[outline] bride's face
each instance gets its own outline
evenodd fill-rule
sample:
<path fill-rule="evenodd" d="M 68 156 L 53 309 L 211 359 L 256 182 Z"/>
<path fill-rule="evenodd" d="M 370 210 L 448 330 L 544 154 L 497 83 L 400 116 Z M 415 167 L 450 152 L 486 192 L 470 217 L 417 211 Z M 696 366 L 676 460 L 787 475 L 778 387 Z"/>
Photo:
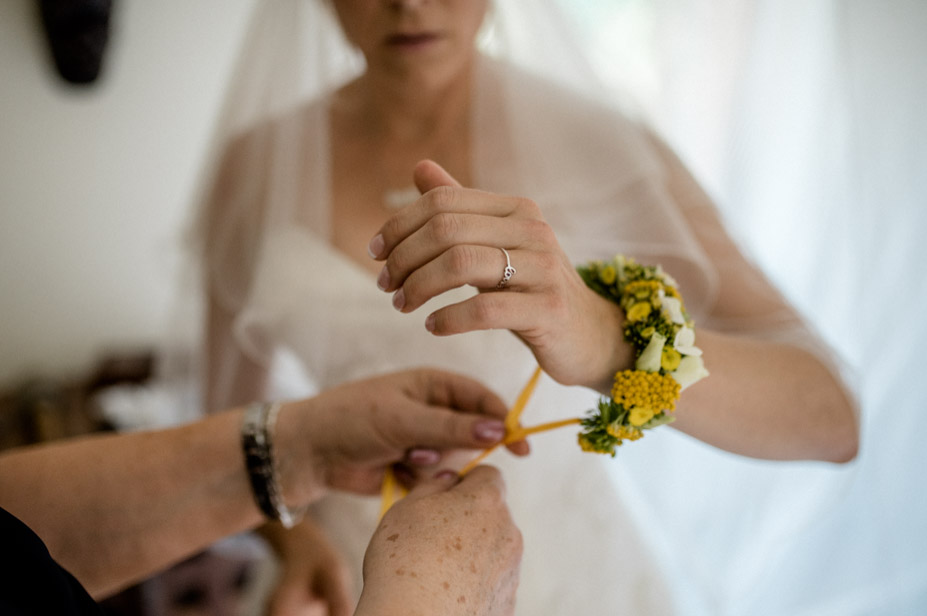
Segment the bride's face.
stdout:
<path fill-rule="evenodd" d="M 488 0 L 332 0 L 338 18 L 349 41 L 360 49 L 367 61 L 368 71 L 375 71 L 400 77 L 416 77 L 430 81 L 439 80 L 453 75 L 468 64 L 474 53 L 474 40 L 486 13 Z"/>

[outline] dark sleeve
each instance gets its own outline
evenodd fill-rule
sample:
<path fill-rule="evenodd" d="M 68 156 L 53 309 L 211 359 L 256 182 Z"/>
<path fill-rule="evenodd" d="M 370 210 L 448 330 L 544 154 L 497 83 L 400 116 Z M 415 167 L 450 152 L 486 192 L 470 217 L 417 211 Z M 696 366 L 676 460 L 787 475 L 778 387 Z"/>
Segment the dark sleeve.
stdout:
<path fill-rule="evenodd" d="M 31 529 L 0 507 L 0 613 L 4 616 L 43 616 L 52 615 L 73 616 L 102 615 L 101 610 L 87 592 L 75 578 L 54 561 L 43 542 Z"/>

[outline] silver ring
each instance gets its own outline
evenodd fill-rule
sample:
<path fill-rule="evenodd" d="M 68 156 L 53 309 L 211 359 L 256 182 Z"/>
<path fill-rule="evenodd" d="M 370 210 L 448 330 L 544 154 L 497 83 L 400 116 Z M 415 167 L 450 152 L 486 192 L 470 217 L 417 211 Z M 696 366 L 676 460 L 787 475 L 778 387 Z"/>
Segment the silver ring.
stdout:
<path fill-rule="evenodd" d="M 500 289 L 504 288 L 516 272 L 515 268 L 511 266 L 510 256 L 506 249 L 500 248 L 504 255 L 506 260 L 506 265 L 501 279 L 496 286 Z"/>

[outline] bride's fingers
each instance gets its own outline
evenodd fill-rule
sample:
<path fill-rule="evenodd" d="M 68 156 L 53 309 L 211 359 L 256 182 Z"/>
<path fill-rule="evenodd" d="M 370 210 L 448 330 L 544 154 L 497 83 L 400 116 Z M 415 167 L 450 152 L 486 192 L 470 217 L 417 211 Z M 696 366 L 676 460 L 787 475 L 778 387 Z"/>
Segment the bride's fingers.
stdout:
<path fill-rule="evenodd" d="M 537 227 L 547 224 L 536 220 L 494 217 L 471 214 L 448 213 L 435 216 L 408 237 L 392 250 L 378 279 L 378 286 L 385 291 L 392 291 L 399 288 L 410 274 L 454 247 L 467 245 L 498 246 L 511 250 L 534 244 L 533 237 L 539 235 Z M 456 264 L 462 269 L 467 268 L 471 263 L 463 261 Z M 469 256 L 466 252 L 454 255 L 463 259 Z"/>
<path fill-rule="evenodd" d="M 545 273 L 552 264 L 552 259 L 548 254 L 522 250 L 508 250 L 508 259 L 501 249 L 488 246 L 468 245 L 455 245 L 434 259 L 411 273 L 393 296 L 394 307 L 403 312 L 413 312 L 432 298 L 457 287 L 468 285 L 482 289 L 495 289 L 503 279 L 507 267 L 513 267 L 505 285 L 506 290 L 514 292 L 531 290 L 546 285 Z"/>
<path fill-rule="evenodd" d="M 553 303 L 559 300 L 548 294 L 535 294 L 499 292 L 497 293 L 482 293 L 464 301 L 441 308 L 426 318 L 425 327 L 435 335 L 444 336 L 480 330 L 497 329 L 508 329 L 519 334 L 543 329 L 547 320 L 560 318 L 561 311 Z"/>
<path fill-rule="evenodd" d="M 426 193 L 414 203 L 396 213 L 381 227 L 368 246 L 368 251 L 371 257 L 380 260 L 386 259 L 395 247 L 434 218 L 446 214 L 473 214 L 503 218 L 516 215 L 520 217 L 540 218 L 539 210 L 533 202 L 519 197 L 502 196 L 472 189 L 440 187 Z"/>
<path fill-rule="evenodd" d="M 461 187 L 461 184 L 436 162 L 429 160 L 423 160 L 418 163 L 414 169 L 413 174 L 414 182 L 419 191 L 423 194 L 437 187 L 444 186 Z"/>

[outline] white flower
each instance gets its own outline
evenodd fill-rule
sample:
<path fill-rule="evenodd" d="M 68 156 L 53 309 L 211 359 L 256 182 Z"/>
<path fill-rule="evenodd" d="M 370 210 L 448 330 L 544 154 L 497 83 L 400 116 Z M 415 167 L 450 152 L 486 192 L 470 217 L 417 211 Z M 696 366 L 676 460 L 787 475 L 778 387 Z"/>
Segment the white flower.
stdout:
<path fill-rule="evenodd" d="M 674 342 L 674 348 L 683 355 L 692 356 L 702 356 L 702 350 L 694 345 L 695 339 L 695 333 L 693 329 L 684 325 L 677 333 Z"/>
<path fill-rule="evenodd" d="M 655 271 L 658 277 L 662 279 L 663 283 L 669 286 L 678 288 L 678 284 L 674 278 L 664 271 L 661 265 L 657 263 Z"/>
<path fill-rule="evenodd" d="M 648 344 L 637 359 L 635 366 L 636 370 L 641 370 L 649 372 L 655 372 L 659 371 L 661 366 L 662 350 L 667 340 L 666 337 L 658 332 L 654 332 Z"/>
<path fill-rule="evenodd" d="M 667 297 L 662 300 L 662 308 L 665 315 L 672 323 L 685 325 L 685 320 L 682 313 L 682 307 L 681 303 L 677 298 L 671 297 Z"/>
<path fill-rule="evenodd" d="M 680 385 L 682 390 L 697 382 L 710 374 L 705 367 L 701 357 L 693 356 L 686 356 L 682 358 L 678 367 L 671 375 Z"/>

